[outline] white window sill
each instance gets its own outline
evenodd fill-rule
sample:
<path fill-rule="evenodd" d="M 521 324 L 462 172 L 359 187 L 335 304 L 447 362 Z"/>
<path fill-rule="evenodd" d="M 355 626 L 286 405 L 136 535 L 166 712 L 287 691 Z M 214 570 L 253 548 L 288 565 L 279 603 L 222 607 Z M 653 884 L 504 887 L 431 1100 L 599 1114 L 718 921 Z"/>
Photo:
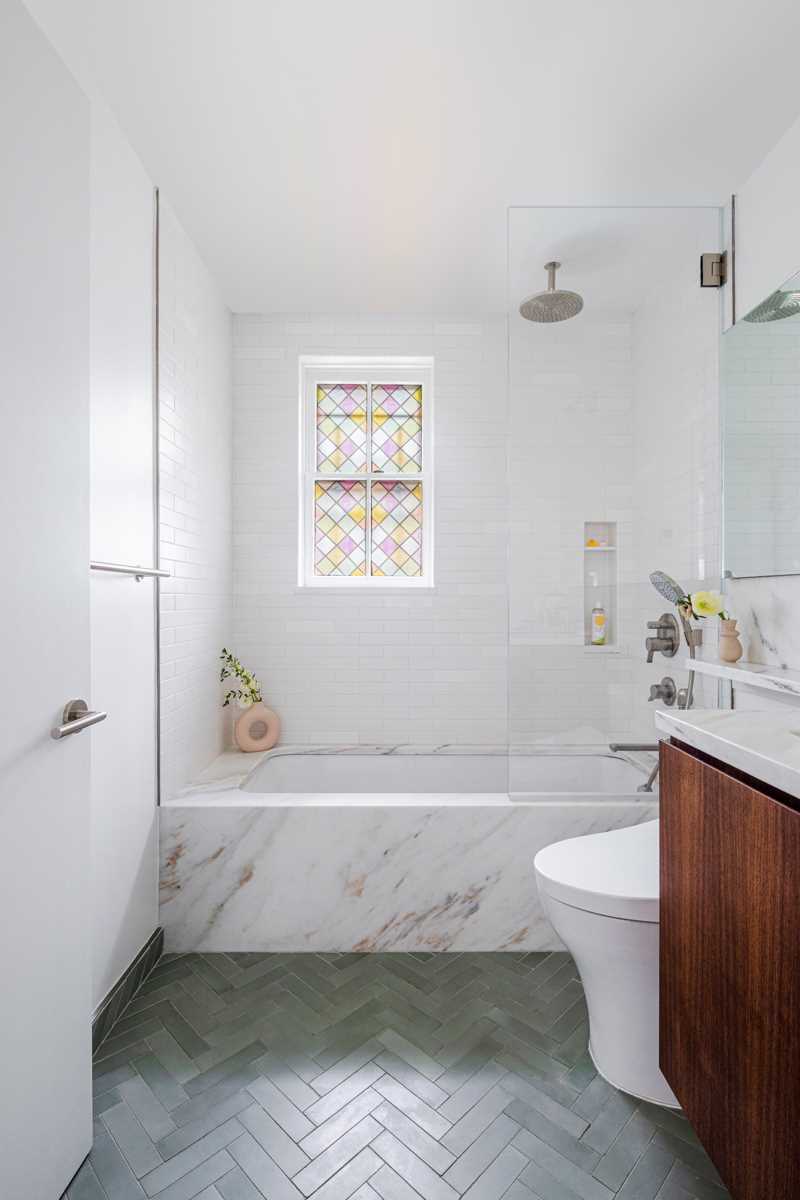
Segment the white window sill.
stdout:
<path fill-rule="evenodd" d="M 361 597 L 368 595 L 380 595 L 384 596 L 399 593 L 407 594 L 417 592 L 429 594 L 436 592 L 438 587 L 434 584 L 412 584 L 374 585 L 363 587 L 338 585 L 334 584 L 303 584 L 294 586 L 293 594 L 301 594 L 305 595 L 320 592 L 327 594 L 351 595 Z"/>

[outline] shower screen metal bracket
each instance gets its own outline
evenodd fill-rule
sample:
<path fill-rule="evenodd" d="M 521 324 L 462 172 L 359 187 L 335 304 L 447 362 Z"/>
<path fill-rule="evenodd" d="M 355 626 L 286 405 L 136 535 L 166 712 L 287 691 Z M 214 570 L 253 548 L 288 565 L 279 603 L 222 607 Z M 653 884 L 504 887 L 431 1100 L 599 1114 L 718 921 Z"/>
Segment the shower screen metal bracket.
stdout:
<path fill-rule="evenodd" d="M 721 288 L 727 281 L 727 252 L 710 252 L 701 255 L 700 264 L 700 286 L 704 288 Z"/>

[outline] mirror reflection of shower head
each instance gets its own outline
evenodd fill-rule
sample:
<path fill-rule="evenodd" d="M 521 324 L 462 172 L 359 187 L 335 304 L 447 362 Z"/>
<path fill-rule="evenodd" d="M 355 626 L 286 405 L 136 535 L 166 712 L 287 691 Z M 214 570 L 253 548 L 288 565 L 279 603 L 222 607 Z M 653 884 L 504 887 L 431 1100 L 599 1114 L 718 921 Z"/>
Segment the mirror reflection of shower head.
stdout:
<path fill-rule="evenodd" d="M 569 319 L 577 315 L 583 309 L 583 298 L 575 292 L 556 289 L 555 280 L 557 269 L 562 265 L 558 262 L 552 261 L 544 264 L 549 276 L 547 290 L 530 296 L 523 301 L 519 310 L 523 318 L 538 323 L 554 323 Z"/>
<path fill-rule="evenodd" d="M 796 291 L 789 291 L 777 290 L 748 313 L 743 319 L 748 322 L 755 323 L 765 323 L 800 315 L 800 293 Z"/>

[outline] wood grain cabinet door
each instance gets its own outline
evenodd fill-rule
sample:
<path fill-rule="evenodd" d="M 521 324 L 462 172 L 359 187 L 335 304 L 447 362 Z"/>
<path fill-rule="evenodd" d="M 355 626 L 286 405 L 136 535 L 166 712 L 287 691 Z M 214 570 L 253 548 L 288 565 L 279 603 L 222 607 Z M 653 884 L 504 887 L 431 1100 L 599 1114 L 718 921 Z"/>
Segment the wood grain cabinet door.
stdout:
<path fill-rule="evenodd" d="M 660 1066 L 735 1200 L 798 1200 L 800 1196 L 800 812 L 674 745 L 661 744 Z"/>

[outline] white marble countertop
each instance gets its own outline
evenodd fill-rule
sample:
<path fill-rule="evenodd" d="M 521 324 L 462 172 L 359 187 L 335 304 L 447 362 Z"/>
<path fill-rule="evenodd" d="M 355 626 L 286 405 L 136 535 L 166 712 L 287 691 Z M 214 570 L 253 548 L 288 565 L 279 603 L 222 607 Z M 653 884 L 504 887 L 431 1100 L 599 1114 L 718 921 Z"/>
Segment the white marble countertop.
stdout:
<path fill-rule="evenodd" d="M 759 688 L 790 695 L 800 698 L 800 671 L 779 667 L 740 661 L 734 664 L 726 663 L 711 655 L 701 652 L 695 660 L 685 655 L 681 661 L 681 667 L 687 670 L 695 670 L 697 673 L 730 680 L 736 684 Z"/>
<path fill-rule="evenodd" d="M 660 708 L 655 715 L 656 729 L 663 735 L 673 737 L 751 776 L 800 799 L 800 709 L 783 713 L 775 711 L 697 710 L 678 712 Z"/>

